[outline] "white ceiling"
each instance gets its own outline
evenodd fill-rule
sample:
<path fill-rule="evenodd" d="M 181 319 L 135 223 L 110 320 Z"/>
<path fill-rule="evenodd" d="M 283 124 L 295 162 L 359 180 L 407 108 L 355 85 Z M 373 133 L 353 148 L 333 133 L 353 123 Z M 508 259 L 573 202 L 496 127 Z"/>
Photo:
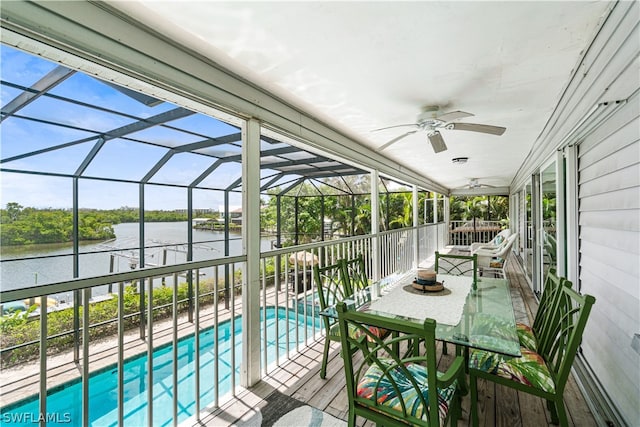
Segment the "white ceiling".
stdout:
<path fill-rule="evenodd" d="M 156 29 L 175 33 L 176 26 L 182 29 L 190 47 L 329 124 L 351 137 L 375 149 L 391 139 L 413 129 L 399 128 L 371 133 L 376 128 L 414 122 L 424 105 L 439 105 L 446 111 L 462 110 L 476 115 L 459 121 L 504 126 L 508 130 L 501 136 L 462 131 L 442 130 L 448 150 L 435 155 L 422 132 L 408 136 L 382 152 L 389 157 L 449 188 L 463 187 L 473 177 L 483 184 L 507 187 L 541 132 L 610 5 L 604 1 L 462 2 L 232 2 L 142 1 L 112 3 L 130 15 Z M 461 156 L 470 157 L 466 165 L 453 165 L 450 159 Z"/>

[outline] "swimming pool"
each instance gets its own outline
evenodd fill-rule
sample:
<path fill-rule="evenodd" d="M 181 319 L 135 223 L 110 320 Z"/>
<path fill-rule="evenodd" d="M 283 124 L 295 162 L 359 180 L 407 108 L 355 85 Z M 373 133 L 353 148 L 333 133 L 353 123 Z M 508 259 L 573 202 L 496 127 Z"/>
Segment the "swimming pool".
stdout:
<path fill-rule="evenodd" d="M 117 368 L 116 364 L 91 375 L 89 382 L 89 415 L 91 426 L 117 426 L 118 409 Z M 153 426 L 171 425 L 173 413 L 173 343 L 153 349 Z M 147 354 L 125 360 L 124 369 L 124 420 L 126 425 L 141 426 L 150 424 L 147 420 Z M 290 350 L 294 350 L 296 343 L 295 329 L 298 325 L 307 327 L 307 336 L 312 337 L 314 322 L 317 333 L 320 323 L 317 317 L 305 317 L 290 310 L 288 314 L 284 308 L 267 307 L 266 311 L 267 343 L 267 364 L 275 363 L 276 353 L 275 323 L 278 323 L 279 337 L 278 341 L 280 358 L 286 353 L 288 344 Z M 49 390 L 47 400 L 47 425 L 56 426 L 80 425 L 82 418 L 82 384 L 79 379 Z M 195 338 L 192 334 L 178 341 L 178 422 L 182 421 L 195 413 Z M 202 407 L 213 403 L 215 394 L 214 373 L 214 328 L 207 328 L 200 333 L 200 395 Z M 220 386 L 218 391 L 220 398 L 231 391 L 231 321 L 224 321 L 218 325 L 218 377 Z M 1 409 L 0 420 L 1 424 L 20 425 L 33 425 L 37 423 L 39 408 L 38 395 Z M 240 317 L 236 317 L 234 330 L 235 340 L 235 384 L 239 384 L 240 361 L 242 354 L 242 323 Z M 298 343 L 304 342 L 304 328 L 298 332 Z M 261 311 L 261 339 L 264 339 L 263 330 L 265 322 Z M 287 327 L 289 331 L 289 342 L 285 341 Z"/>

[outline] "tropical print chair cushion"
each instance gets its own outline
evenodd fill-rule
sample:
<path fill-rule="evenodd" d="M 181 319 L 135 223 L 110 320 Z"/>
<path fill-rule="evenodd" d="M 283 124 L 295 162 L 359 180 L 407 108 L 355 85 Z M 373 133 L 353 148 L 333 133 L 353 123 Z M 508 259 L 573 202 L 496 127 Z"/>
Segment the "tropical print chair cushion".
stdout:
<path fill-rule="evenodd" d="M 516 323 L 518 336 L 521 346 L 533 351 L 537 351 L 537 341 L 533 331 L 531 327 L 522 323 Z"/>
<path fill-rule="evenodd" d="M 541 355 L 525 348 L 521 348 L 522 357 L 511 357 L 480 350 L 474 350 L 470 351 L 469 362 L 469 368 L 479 370 L 530 386 L 535 387 L 546 392 L 553 393 L 555 389 L 555 385 L 548 368 Z"/>
<path fill-rule="evenodd" d="M 358 383 L 357 390 L 358 397 L 372 400 L 376 399 L 376 388 L 377 390 L 377 403 L 381 406 L 389 407 L 402 413 L 402 399 L 409 414 L 423 420 L 428 421 L 428 409 L 421 404 L 416 390 L 404 373 L 398 366 L 388 371 L 393 381 L 387 376 L 383 376 L 383 371 L 379 365 L 373 364 Z M 444 425 L 457 385 L 455 380 L 450 386 L 438 390 L 438 403 L 440 424 Z M 425 400 L 428 405 L 428 394 L 427 375 L 425 367 L 414 363 L 407 363 L 405 366 L 410 374 L 419 385 Z M 380 359 L 384 367 L 392 365 L 390 360 Z M 393 385 L 394 381 L 401 395 L 399 396 Z"/>
<path fill-rule="evenodd" d="M 385 338 L 389 333 L 387 330 L 380 328 L 372 326 L 368 326 L 368 330 L 376 336 L 380 338 Z M 349 332 L 349 337 L 356 339 L 360 337 L 364 332 L 360 329 L 356 328 L 353 324 L 348 324 Z M 340 336 L 339 324 L 337 323 L 330 327 L 329 334 L 335 336 Z M 368 341 L 374 341 L 372 337 L 367 337 Z"/>

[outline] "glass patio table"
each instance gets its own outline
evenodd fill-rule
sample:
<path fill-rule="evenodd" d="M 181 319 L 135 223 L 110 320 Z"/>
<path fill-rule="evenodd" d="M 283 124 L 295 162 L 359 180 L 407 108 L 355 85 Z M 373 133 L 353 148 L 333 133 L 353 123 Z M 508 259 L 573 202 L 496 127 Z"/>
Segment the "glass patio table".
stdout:
<path fill-rule="evenodd" d="M 438 275 L 436 280 L 444 285 L 444 289 L 436 292 L 427 292 L 414 288 L 412 284 L 415 274 L 410 273 L 391 284 L 382 282 L 376 283 L 344 300 L 348 307 L 361 311 L 387 317 L 401 318 L 421 323 L 428 317 L 437 321 L 436 339 L 463 347 L 480 349 L 516 357 L 521 356 L 512 301 L 507 279 L 479 277 L 475 290 L 472 286 L 472 278 L 465 276 Z M 337 318 L 335 305 L 322 311 L 321 315 Z"/>

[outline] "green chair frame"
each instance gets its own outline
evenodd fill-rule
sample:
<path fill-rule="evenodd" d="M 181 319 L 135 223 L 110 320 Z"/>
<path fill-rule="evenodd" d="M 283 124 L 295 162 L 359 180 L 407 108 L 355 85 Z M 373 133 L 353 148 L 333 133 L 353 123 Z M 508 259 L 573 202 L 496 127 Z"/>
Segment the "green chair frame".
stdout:
<path fill-rule="evenodd" d="M 435 336 L 436 322 L 432 319 L 426 319 L 423 324 L 414 323 L 406 320 L 383 317 L 348 309 L 346 303 L 339 303 L 337 307 L 341 337 L 347 393 L 349 402 L 348 425 L 354 427 L 357 416 L 363 417 L 381 425 L 389 426 L 396 425 L 440 426 L 439 414 L 438 389 L 456 384 L 456 389 L 445 421 L 450 420 L 452 425 L 456 425 L 461 413 L 461 391 L 466 389 L 466 382 L 464 370 L 464 359 L 459 356 L 455 358 L 445 373 L 438 372 L 435 348 Z M 395 409 L 378 403 L 377 386 L 373 388 L 374 394 L 371 399 L 357 395 L 357 386 L 369 367 L 376 365 L 382 373 L 377 383 L 383 379 L 391 384 L 402 409 Z M 428 390 L 425 391 L 408 369 L 408 363 L 417 364 L 426 371 Z M 416 404 L 421 405 L 427 415 L 423 418 L 412 415 L 411 408 L 405 399 L 412 396 L 416 397 Z M 391 331 L 392 337 L 386 340 L 380 338 L 370 331 L 371 326 Z M 393 370 L 400 371 L 406 380 L 399 384 L 390 373 Z M 419 356 L 415 346 L 419 342 L 425 342 L 425 353 Z M 405 387 L 411 391 L 400 392 L 401 387 Z M 359 333 L 347 333 L 351 328 Z M 363 357 L 355 357 L 360 350 Z M 406 350 L 403 355 L 397 350 Z"/>
<path fill-rule="evenodd" d="M 342 260 L 343 272 L 343 276 L 348 282 L 349 289 L 353 292 L 357 292 L 363 290 L 369 286 L 369 279 L 366 272 L 365 264 L 363 255 L 361 254 L 352 259 L 346 260 Z"/>
<path fill-rule="evenodd" d="M 537 345 L 534 350 L 539 352 L 543 349 L 550 338 L 550 327 L 558 322 L 559 311 L 553 309 L 560 294 L 560 289 L 564 286 L 572 287 L 572 283 L 563 278 L 558 276 L 555 269 L 549 269 L 544 285 L 543 292 L 540 298 L 537 311 L 531 326 Z"/>
<path fill-rule="evenodd" d="M 550 392 L 487 372 L 471 367 L 469 369 L 471 396 L 471 406 L 472 426 L 478 426 L 479 422 L 477 409 L 477 379 L 482 378 L 527 393 L 546 399 L 552 422 L 563 427 L 568 426 L 568 420 L 563 400 L 563 393 L 592 307 L 596 299 L 590 295 L 582 295 L 571 289 L 569 281 L 563 281 L 559 289 L 558 295 L 551 308 L 555 313 L 552 317 L 555 321 L 548 325 L 548 341 L 539 349 L 538 354 L 543 358 L 548 368 L 554 383 L 554 391 Z"/>
<path fill-rule="evenodd" d="M 344 263 L 341 259 L 334 264 L 321 267 L 317 265 L 313 268 L 314 279 L 316 283 L 321 310 L 325 310 L 352 295 L 349 285 L 344 276 Z M 327 366 L 330 341 L 340 342 L 339 328 L 337 326 L 337 319 L 326 316 L 320 316 L 323 320 L 325 329 L 325 339 L 322 363 L 320 373 L 322 379 L 326 378 L 326 368 Z"/>

